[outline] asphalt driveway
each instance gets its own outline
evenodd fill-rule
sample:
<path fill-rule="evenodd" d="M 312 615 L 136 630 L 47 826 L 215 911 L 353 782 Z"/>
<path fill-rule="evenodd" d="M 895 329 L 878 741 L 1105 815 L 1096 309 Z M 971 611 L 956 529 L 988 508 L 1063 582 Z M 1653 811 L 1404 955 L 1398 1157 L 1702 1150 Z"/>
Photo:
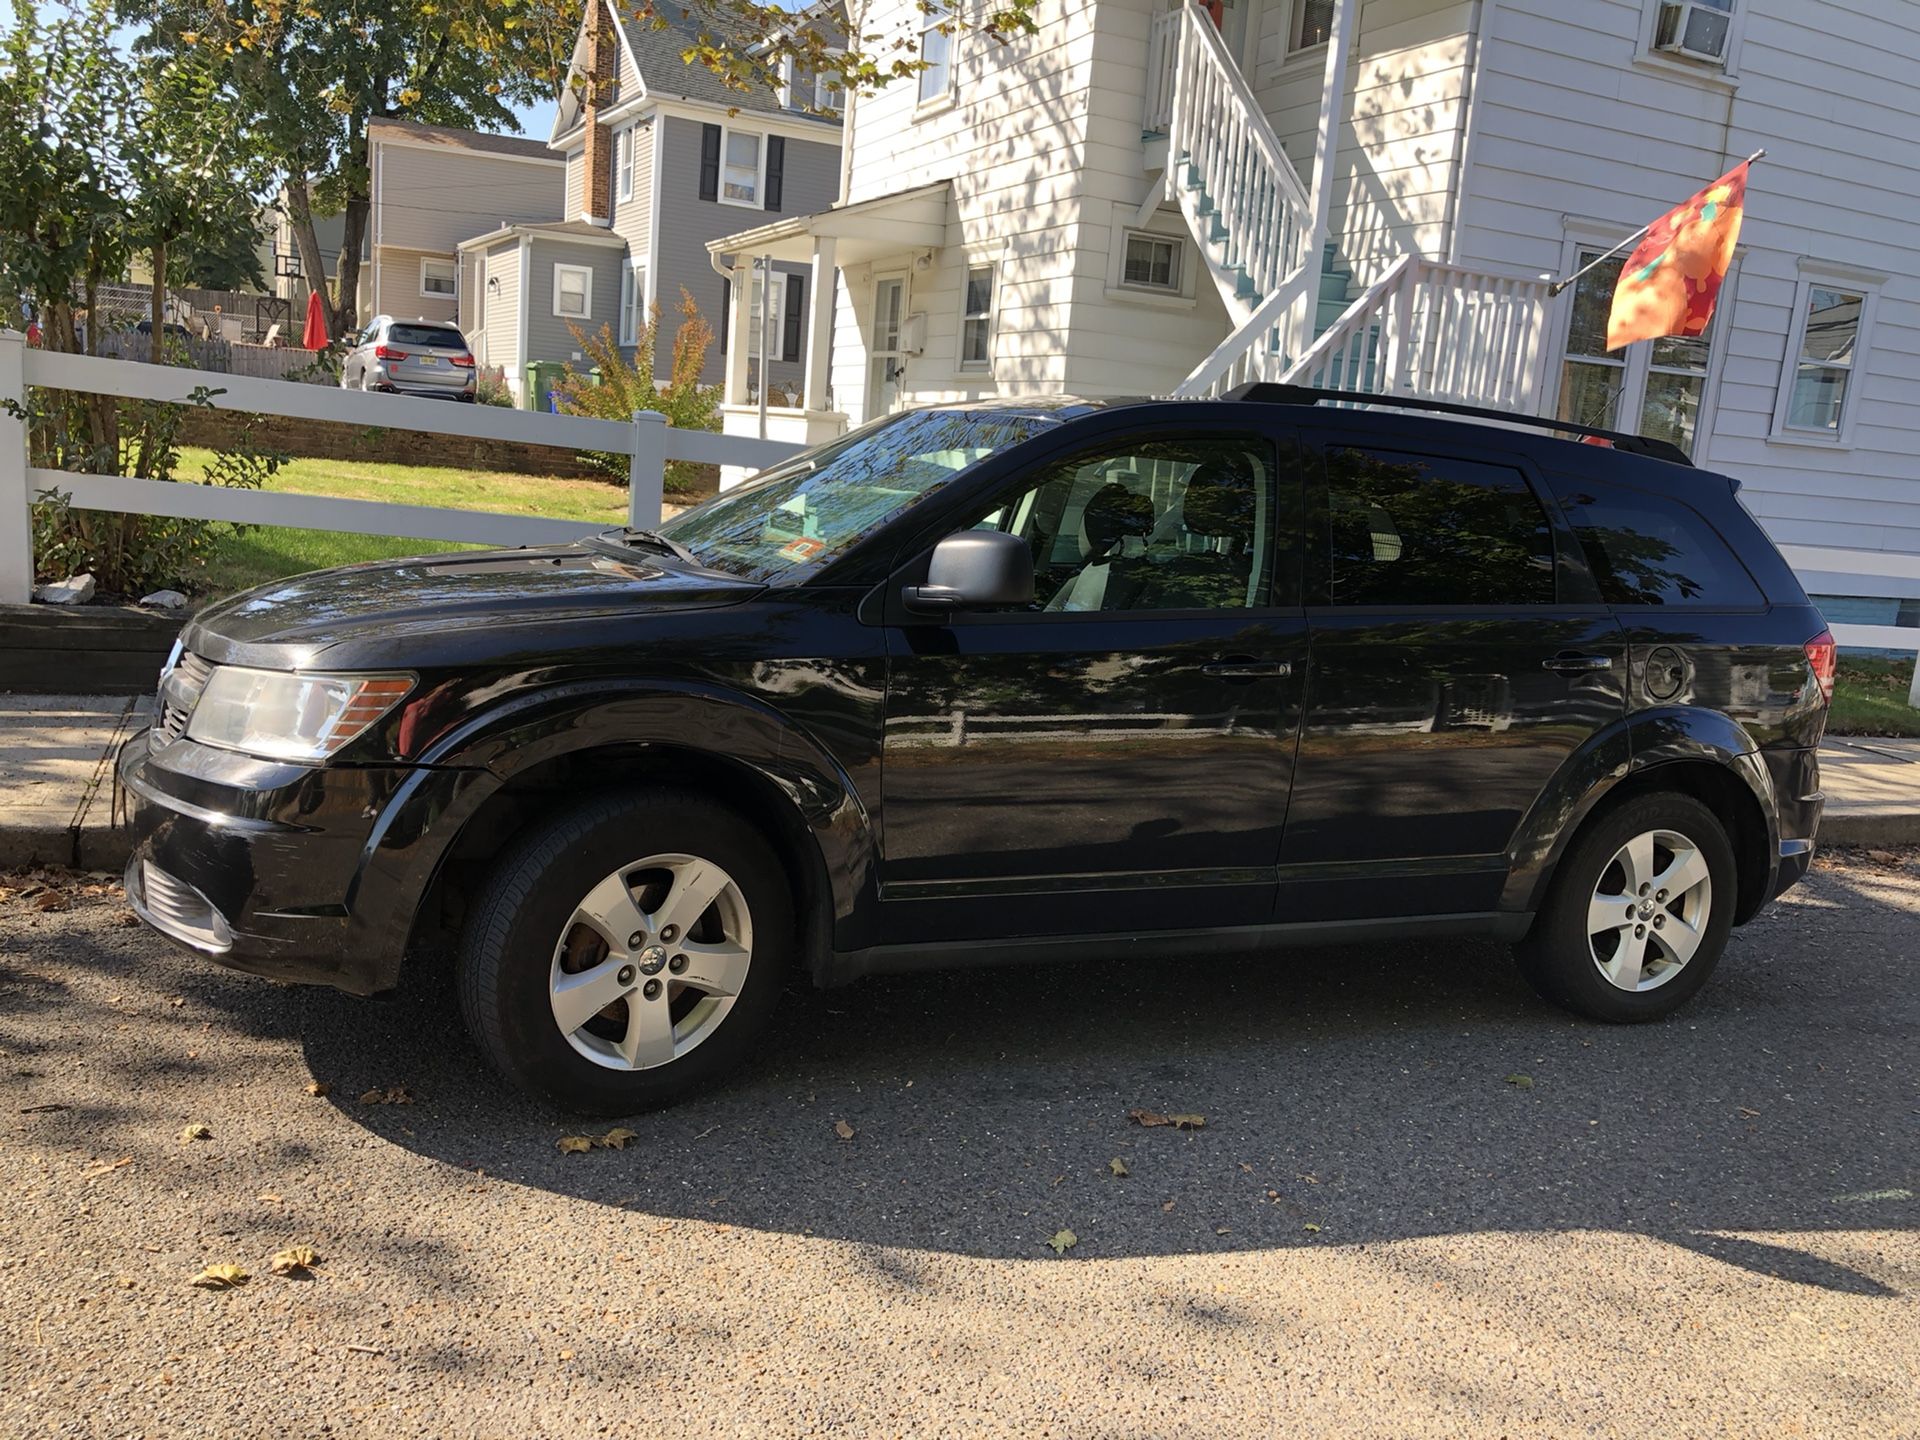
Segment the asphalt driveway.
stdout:
<path fill-rule="evenodd" d="M 1452 944 L 880 980 L 835 993 L 796 992 L 760 1061 L 724 1092 L 624 1125 L 633 1138 L 563 1154 L 562 1136 L 604 1134 L 525 1104 L 482 1069 L 436 974 L 422 970 L 400 996 L 372 1003 L 225 974 L 122 922 L 116 886 L 47 877 L 0 880 L 0 1375 L 0 1435 L 1373 1435 L 1920 1434 L 1920 984 L 1920 863 L 1863 857 L 1833 866 L 1744 932 L 1700 1002 L 1666 1025 L 1616 1030 L 1575 1021 L 1533 999 L 1497 947 Z M 1197 1131 L 1132 1123 L 1134 1108 L 1205 1116 Z M 274 1275 L 268 1258 L 291 1245 L 317 1253 L 311 1269 Z M 210 1263 L 250 1272 L 237 1289 L 189 1284 Z"/>

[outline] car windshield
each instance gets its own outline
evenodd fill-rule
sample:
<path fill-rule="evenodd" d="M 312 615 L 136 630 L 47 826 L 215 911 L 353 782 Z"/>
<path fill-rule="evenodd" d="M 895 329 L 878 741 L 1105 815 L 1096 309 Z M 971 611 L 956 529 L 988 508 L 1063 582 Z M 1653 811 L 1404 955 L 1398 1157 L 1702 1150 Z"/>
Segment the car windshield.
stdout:
<path fill-rule="evenodd" d="M 776 466 L 753 479 L 673 518 L 659 532 L 691 552 L 702 565 L 756 580 L 791 583 L 815 573 L 873 531 L 941 490 L 970 466 L 1057 423 L 1046 415 L 980 410 L 933 410 L 890 415 Z"/>
<path fill-rule="evenodd" d="M 465 349 L 467 344 L 457 331 L 439 327 L 402 324 L 395 324 L 390 329 L 388 339 L 393 344 Z"/>

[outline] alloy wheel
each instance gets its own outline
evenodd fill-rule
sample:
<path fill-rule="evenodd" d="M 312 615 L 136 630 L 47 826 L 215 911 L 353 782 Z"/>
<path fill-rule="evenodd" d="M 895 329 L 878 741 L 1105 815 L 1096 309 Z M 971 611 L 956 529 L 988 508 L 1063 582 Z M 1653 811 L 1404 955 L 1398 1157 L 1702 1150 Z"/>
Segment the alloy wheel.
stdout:
<path fill-rule="evenodd" d="M 1642 992 L 1658 988 L 1678 976 L 1699 948 L 1707 930 L 1713 898 L 1710 869 L 1705 855 L 1691 839 L 1675 831 L 1663 829 L 1645 832 L 1624 843 L 1604 868 L 1590 900 L 1587 929 L 1592 960 L 1606 981 L 1621 991 Z"/>
<path fill-rule="evenodd" d="M 582 898 L 563 927 L 552 956 L 549 989 L 554 1021 L 571 1046 L 585 1058 L 610 1070 L 651 1070 L 683 1056 L 717 1032 L 744 986 L 752 960 L 752 915 L 739 885 L 711 860 L 684 854 L 659 854 L 642 859 L 605 877 Z"/>

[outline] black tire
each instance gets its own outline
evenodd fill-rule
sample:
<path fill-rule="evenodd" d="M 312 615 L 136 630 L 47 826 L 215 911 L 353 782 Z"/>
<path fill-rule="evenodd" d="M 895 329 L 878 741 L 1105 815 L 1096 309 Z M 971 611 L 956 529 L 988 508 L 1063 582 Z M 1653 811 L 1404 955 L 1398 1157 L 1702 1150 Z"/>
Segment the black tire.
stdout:
<path fill-rule="evenodd" d="M 519 1087 L 565 1111 L 606 1116 L 629 1115 L 666 1104 L 714 1083 L 744 1060 L 771 1018 L 782 992 L 796 933 L 787 874 L 769 843 L 740 815 L 700 795 L 662 787 L 624 790 L 585 803 L 537 825 L 499 859 L 481 889 L 463 928 L 456 981 L 465 1020 L 477 1044 L 498 1073 Z M 550 989 L 555 949 L 581 900 L 603 879 L 645 857 L 656 847 L 714 862 L 734 880 L 752 918 L 751 960 L 737 996 L 714 1030 L 688 1052 L 652 1069 L 615 1071 L 577 1052 L 554 1018 Z"/>
<path fill-rule="evenodd" d="M 1718 817 L 1699 801 L 1681 794 L 1644 794 L 1602 811 L 1575 838 L 1556 868 L 1544 906 L 1527 938 L 1514 947 L 1522 974 L 1542 997 L 1589 1018 L 1612 1023 L 1636 1023 L 1662 1019 L 1682 1006 L 1706 984 L 1726 945 L 1737 900 L 1737 869 L 1732 846 Z M 1619 988 L 1602 973 L 1588 930 L 1589 907 L 1615 855 L 1634 837 L 1657 831 L 1673 832 L 1692 842 L 1706 863 L 1712 892 L 1697 948 L 1671 978 L 1651 989 L 1635 991 Z"/>

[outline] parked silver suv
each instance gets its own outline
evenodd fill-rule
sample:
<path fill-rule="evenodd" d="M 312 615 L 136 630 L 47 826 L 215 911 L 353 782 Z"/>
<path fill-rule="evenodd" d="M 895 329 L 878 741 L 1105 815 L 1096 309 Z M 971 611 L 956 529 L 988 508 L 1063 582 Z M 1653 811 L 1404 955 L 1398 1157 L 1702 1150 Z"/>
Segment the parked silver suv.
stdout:
<path fill-rule="evenodd" d="M 470 347 L 459 330 L 448 324 L 418 320 L 411 322 L 378 315 L 357 335 L 342 364 L 341 388 L 438 397 L 473 402 L 476 397 L 476 363 Z"/>

